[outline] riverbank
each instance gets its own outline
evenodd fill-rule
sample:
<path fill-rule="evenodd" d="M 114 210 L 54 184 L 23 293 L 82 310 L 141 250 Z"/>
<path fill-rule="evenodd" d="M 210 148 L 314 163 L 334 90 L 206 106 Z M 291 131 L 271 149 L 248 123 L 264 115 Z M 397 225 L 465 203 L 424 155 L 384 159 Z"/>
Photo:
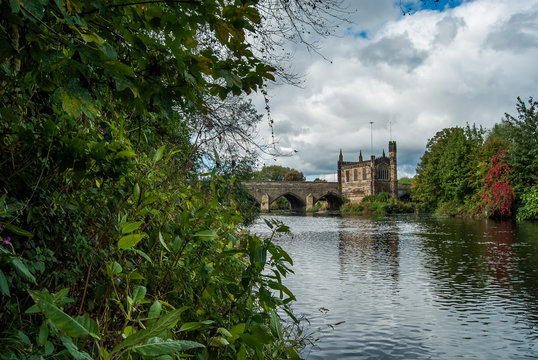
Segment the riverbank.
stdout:
<path fill-rule="evenodd" d="M 374 214 L 378 215 L 404 213 L 412 213 L 416 211 L 416 204 L 411 202 L 406 202 L 393 198 L 387 193 L 381 193 L 363 198 L 360 204 L 345 203 L 340 209 L 341 215 L 367 215 Z"/>
<path fill-rule="evenodd" d="M 285 284 L 297 297 L 294 310 L 308 318 L 310 324 L 304 331 L 313 333 L 318 340 L 315 348 L 307 348 L 303 355 L 310 360 L 338 359 L 343 360 L 376 358 L 391 359 L 442 359 L 458 357 L 468 359 L 533 357 L 536 353 L 537 336 L 533 328 L 538 320 L 538 260 L 534 255 L 538 250 L 534 235 L 538 230 L 538 223 L 463 219 L 412 214 L 377 216 L 344 217 L 315 215 L 311 216 L 284 216 L 272 214 L 262 215 L 250 230 L 265 236 L 270 234 L 264 220 L 276 219 L 288 226 L 291 233 L 277 236 L 275 240 L 293 259 L 294 274 L 285 279 Z"/>

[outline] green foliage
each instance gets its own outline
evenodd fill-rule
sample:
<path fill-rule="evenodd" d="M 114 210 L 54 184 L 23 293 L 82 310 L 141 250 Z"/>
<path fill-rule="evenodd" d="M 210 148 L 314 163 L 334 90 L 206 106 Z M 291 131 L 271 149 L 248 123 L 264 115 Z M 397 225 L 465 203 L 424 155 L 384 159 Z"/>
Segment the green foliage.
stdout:
<path fill-rule="evenodd" d="M 294 296 L 282 283 L 292 262 L 287 253 L 270 241 L 244 232 L 233 179 L 215 171 L 202 175 L 198 172 L 203 155 L 192 141 L 197 134 L 188 118 L 209 112 L 211 98 L 238 95 L 256 91 L 274 77 L 274 68 L 255 56 L 245 39 L 255 30 L 261 18 L 255 2 L 223 2 L 219 1 L 124 4 L 101 1 L 28 1 L 0 1 L 0 162 L 3 170 L 0 174 L 0 309 L 0 346 L 4 358 L 111 359 L 175 358 L 196 355 L 199 359 L 222 358 L 296 358 L 296 348 L 300 347 L 278 323 L 278 309 L 287 309 Z M 270 223 L 275 232 L 286 230 L 280 223 Z"/>
<path fill-rule="evenodd" d="M 281 196 L 271 203 L 271 209 L 278 210 L 289 210 L 291 205 L 290 206 L 290 202 L 283 196 Z"/>
<path fill-rule="evenodd" d="M 417 175 L 412 185 L 412 197 L 419 203 L 419 207 L 434 210 L 440 214 L 453 216 L 460 215 L 483 216 L 510 216 L 516 197 L 517 219 L 534 219 L 533 186 L 537 185 L 538 160 L 538 126 L 537 103 L 531 98 L 526 105 L 519 97 L 517 107 L 518 113 L 517 118 L 507 114 L 501 124 L 497 124 L 490 132 L 485 142 L 482 143 L 483 130 L 474 128 L 449 128 L 438 132 L 435 137 L 429 140 L 426 151 L 417 169 Z"/>
<path fill-rule="evenodd" d="M 284 178 L 287 173 L 293 169 L 276 165 L 270 166 L 265 166 L 260 170 L 254 173 L 253 180 L 260 181 L 284 181 Z"/>
<path fill-rule="evenodd" d="M 509 164 L 512 169 L 511 179 L 514 190 L 520 201 L 522 195 L 531 192 L 530 188 L 538 184 L 538 103 L 531 98 L 526 103 L 518 97 L 516 107 L 518 113 L 517 118 L 508 114 L 506 114 L 503 124 L 508 147 L 507 158 Z"/>
<path fill-rule="evenodd" d="M 285 174 L 283 180 L 286 181 L 305 181 L 305 178 L 302 172 L 292 169 Z"/>
<path fill-rule="evenodd" d="M 521 205 L 518 209 L 517 214 L 517 220 L 538 220 L 538 185 L 535 185 L 527 189 L 528 190 L 521 195 Z"/>
<path fill-rule="evenodd" d="M 403 177 L 399 179 L 398 178 L 398 183 L 401 184 L 407 184 L 411 185 L 413 182 L 413 178 Z"/>
<path fill-rule="evenodd" d="M 343 204 L 340 208 L 340 213 L 343 215 L 356 215 L 362 213 L 364 210 L 364 206 L 361 204 L 353 204 L 349 202 Z"/>
<path fill-rule="evenodd" d="M 397 199 L 392 198 L 388 192 L 382 192 L 378 194 L 366 196 L 362 199 L 360 204 L 345 203 L 340 209 L 341 213 L 345 215 L 372 214 L 383 215 L 393 213 L 411 213 L 415 211 L 415 204 L 401 201 Z"/>
<path fill-rule="evenodd" d="M 417 175 L 411 189 L 412 198 L 419 203 L 432 209 L 438 208 L 440 204 L 452 203 L 459 207 L 471 201 L 473 195 L 477 193 L 477 184 L 472 181 L 479 159 L 477 155 L 482 144 L 484 131 L 468 125 L 465 129 L 457 127 L 445 129 L 439 132 L 428 142 L 426 150 L 417 168 Z"/>

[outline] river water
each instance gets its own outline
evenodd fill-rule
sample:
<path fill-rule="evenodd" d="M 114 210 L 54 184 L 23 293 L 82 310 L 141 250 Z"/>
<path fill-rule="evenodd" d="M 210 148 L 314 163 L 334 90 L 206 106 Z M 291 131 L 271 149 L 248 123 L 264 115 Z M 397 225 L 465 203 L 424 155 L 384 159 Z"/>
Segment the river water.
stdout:
<path fill-rule="evenodd" d="M 303 355 L 307 359 L 513 359 L 538 358 L 538 223 L 522 223 L 446 219 L 424 216 L 405 215 L 374 218 L 354 218 L 307 216 L 263 216 L 278 219 L 290 227 L 291 233 L 275 240 L 293 257 L 295 274 L 286 279 L 285 284 L 296 294 L 297 300 L 293 308 L 296 314 L 305 316 L 311 321 L 307 329 L 318 339 L 316 346 L 308 348 Z M 262 235 L 268 231 L 262 218 L 251 228 Z"/>

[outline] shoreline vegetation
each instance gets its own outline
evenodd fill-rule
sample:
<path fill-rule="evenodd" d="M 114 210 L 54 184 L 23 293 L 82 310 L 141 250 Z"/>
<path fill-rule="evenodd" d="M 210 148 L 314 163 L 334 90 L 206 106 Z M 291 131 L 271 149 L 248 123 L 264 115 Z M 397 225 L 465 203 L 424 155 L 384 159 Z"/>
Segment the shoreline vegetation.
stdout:
<path fill-rule="evenodd" d="M 273 234 L 263 238 L 248 232 L 245 225 L 257 215 L 239 183 L 252 169 L 259 152 L 281 155 L 259 139 L 255 130 L 263 118 L 248 96 L 255 92 L 269 101 L 268 85 L 275 81 L 297 84 L 299 79 L 288 69 L 293 59 L 276 50 L 294 41 L 312 50 L 316 47 L 300 35 L 306 31 L 327 37 L 347 13 L 340 0 L 273 2 L 212 0 L 128 3 L 104 1 L 0 1 L 0 238 L 0 359 L 138 360 L 143 359 L 299 359 L 301 350 L 310 340 L 291 310 L 295 296 L 283 283 L 293 264 L 291 257 L 271 240 L 276 233 L 288 231 L 284 224 L 266 221 Z"/>
<path fill-rule="evenodd" d="M 363 198 L 360 204 L 352 204 L 348 202 L 342 205 L 339 212 L 343 215 L 380 215 L 402 213 L 414 213 L 416 209 L 415 203 L 407 202 L 392 198 L 388 192 L 383 192 L 376 195 L 367 196 Z"/>

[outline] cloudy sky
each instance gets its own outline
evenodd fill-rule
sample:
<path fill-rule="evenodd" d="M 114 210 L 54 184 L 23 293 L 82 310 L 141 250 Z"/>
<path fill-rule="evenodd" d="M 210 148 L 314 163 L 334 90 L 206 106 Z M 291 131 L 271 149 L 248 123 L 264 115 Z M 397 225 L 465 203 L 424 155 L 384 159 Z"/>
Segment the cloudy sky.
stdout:
<path fill-rule="evenodd" d="M 340 28 L 335 36 L 320 42 L 322 54 L 331 61 L 301 49 L 297 50 L 294 66 L 304 77 L 304 87 L 276 86 L 271 88 L 270 103 L 276 141 L 281 149 L 294 152 L 295 156 L 274 158 L 264 156 L 259 165 L 280 165 L 295 168 L 303 172 L 309 181 L 320 176 L 334 182 L 339 149 L 343 151 L 345 161 L 357 161 L 360 149 L 365 157 L 370 155 L 370 122 L 373 122 L 373 149 L 376 156 L 387 150 L 390 137 L 398 143 L 398 177 L 413 176 L 428 139 L 444 128 L 474 124 L 490 128 L 501 120 L 505 112 L 515 114 L 516 98 L 538 97 L 538 0 L 494 0 L 450 1 L 451 5 L 433 10 L 422 9 L 409 16 L 403 16 L 397 0 L 349 0 L 352 22 Z M 267 135 L 270 129 L 266 125 L 259 130 Z"/>

